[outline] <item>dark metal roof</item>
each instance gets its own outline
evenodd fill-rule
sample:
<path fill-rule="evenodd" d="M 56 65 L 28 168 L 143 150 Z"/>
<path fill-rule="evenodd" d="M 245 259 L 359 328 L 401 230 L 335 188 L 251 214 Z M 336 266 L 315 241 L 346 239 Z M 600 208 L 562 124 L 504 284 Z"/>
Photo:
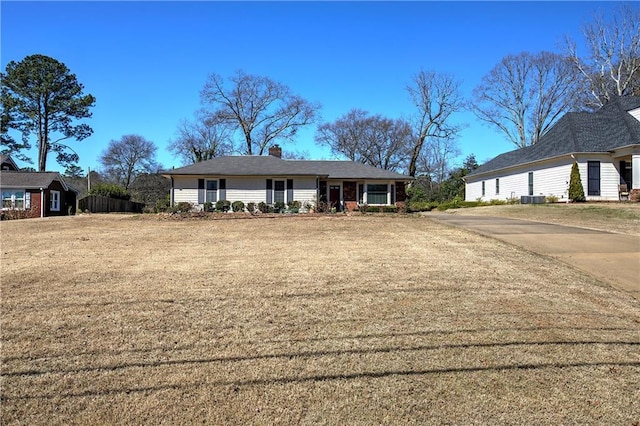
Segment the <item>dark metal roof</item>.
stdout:
<path fill-rule="evenodd" d="M 33 189 L 48 188 L 55 179 L 60 182 L 65 190 L 78 191 L 67 186 L 62 177 L 58 172 L 33 172 L 11 171 L 2 171 L 0 174 L 0 188 L 14 188 Z"/>
<path fill-rule="evenodd" d="M 322 177 L 332 179 L 386 179 L 407 180 L 412 178 L 408 176 L 355 162 L 345 161 L 288 160 L 282 159 L 272 156 L 227 156 L 216 158 L 180 168 L 163 172 L 165 176 L 189 175 L 242 176 L 305 176 Z"/>
<path fill-rule="evenodd" d="M 473 171 L 469 176 L 490 172 L 546 159 L 583 152 L 593 153 L 604 152 L 609 152 L 617 148 L 640 144 L 640 122 L 627 112 L 640 108 L 640 97 L 617 97 L 597 111 L 592 113 L 584 112 L 574 112 L 565 114 L 540 140 L 537 144 L 502 154 L 494 158 Z"/>

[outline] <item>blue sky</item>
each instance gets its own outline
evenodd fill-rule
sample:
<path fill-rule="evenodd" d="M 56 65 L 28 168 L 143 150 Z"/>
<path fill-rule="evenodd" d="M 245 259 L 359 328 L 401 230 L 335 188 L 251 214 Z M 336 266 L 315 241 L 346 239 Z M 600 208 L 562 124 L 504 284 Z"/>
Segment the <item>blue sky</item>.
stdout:
<path fill-rule="evenodd" d="M 355 107 L 392 118 L 407 117 L 413 112 L 405 87 L 420 69 L 451 73 L 462 81 L 461 92 L 467 98 L 481 79 L 504 55 L 546 50 L 559 51 L 567 33 L 581 42 L 580 29 L 598 11 L 609 13 L 618 6 L 617 2 L 232 2 L 0 2 L 1 21 L 1 70 L 12 60 L 19 61 L 30 54 L 45 54 L 65 63 L 97 101 L 90 121 L 95 134 L 80 142 L 69 142 L 79 155 L 81 168 L 99 169 L 98 157 L 110 141 L 128 134 L 140 134 L 158 146 L 158 159 L 166 168 L 182 165 L 167 149 L 181 119 L 189 119 L 200 106 L 200 92 L 210 72 L 229 77 L 238 69 L 282 82 L 304 98 L 322 104 L 321 119 L 331 122 Z M 473 152 L 480 163 L 515 147 L 500 134 L 478 121 L 473 114 L 462 112 L 454 118 L 467 126 L 457 141 L 461 152 L 458 162 Z M 332 159 L 331 152 L 314 144 L 315 125 L 299 133 L 294 144 L 282 143 L 284 150 L 306 152 L 314 159 Z M 48 168 L 60 170 L 51 157 Z"/>

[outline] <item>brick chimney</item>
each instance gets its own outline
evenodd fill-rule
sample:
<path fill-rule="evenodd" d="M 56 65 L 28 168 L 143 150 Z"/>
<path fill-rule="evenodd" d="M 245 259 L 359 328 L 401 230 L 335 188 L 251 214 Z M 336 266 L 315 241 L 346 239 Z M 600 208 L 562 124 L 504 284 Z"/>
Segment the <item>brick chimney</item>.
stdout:
<path fill-rule="evenodd" d="M 281 158 L 282 154 L 282 149 L 279 145 L 275 144 L 277 145 L 273 145 L 270 147 L 268 152 L 270 156 L 275 156 L 273 157 Z"/>

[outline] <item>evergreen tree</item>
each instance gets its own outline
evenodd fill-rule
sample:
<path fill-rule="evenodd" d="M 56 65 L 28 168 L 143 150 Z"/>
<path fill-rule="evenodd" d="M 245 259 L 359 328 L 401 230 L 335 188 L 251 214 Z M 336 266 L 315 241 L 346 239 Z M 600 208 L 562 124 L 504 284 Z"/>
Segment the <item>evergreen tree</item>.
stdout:
<path fill-rule="evenodd" d="M 83 86 L 63 63 L 47 56 L 37 54 L 25 57 L 21 62 L 12 61 L 7 64 L 5 73 L 0 73 L 2 110 L 0 115 L 1 151 L 24 161 L 29 159 L 22 151 L 31 149 L 29 138 L 33 133 L 37 136 L 38 156 L 37 171 L 47 171 L 47 155 L 51 152 L 57 153 L 57 162 L 65 168 L 78 162 L 78 156 L 73 149 L 60 142 L 69 138 L 80 141 L 90 136 L 93 131 L 88 125 L 83 123 L 74 125 L 74 121 L 91 117 L 90 109 L 95 103 L 95 98 L 91 95 L 83 95 Z M 12 129 L 22 132 L 22 142 L 17 141 L 7 133 Z"/>
<path fill-rule="evenodd" d="M 574 162 L 572 168 L 570 178 L 569 191 L 568 195 L 570 200 L 574 202 L 582 202 L 586 200 L 579 170 L 577 162 Z"/>

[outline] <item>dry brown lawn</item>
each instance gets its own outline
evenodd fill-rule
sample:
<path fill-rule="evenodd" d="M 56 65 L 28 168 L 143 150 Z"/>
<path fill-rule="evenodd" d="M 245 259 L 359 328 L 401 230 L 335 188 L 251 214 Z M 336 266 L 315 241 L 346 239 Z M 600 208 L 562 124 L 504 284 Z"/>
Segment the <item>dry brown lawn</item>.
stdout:
<path fill-rule="evenodd" d="M 475 234 L 418 217 L 337 216 L 239 220 L 177 220 L 154 216 L 83 215 L 75 217 L 1 222 L 1 424 L 443 424 L 639 424 L 640 415 L 640 302 L 563 264 Z"/>

